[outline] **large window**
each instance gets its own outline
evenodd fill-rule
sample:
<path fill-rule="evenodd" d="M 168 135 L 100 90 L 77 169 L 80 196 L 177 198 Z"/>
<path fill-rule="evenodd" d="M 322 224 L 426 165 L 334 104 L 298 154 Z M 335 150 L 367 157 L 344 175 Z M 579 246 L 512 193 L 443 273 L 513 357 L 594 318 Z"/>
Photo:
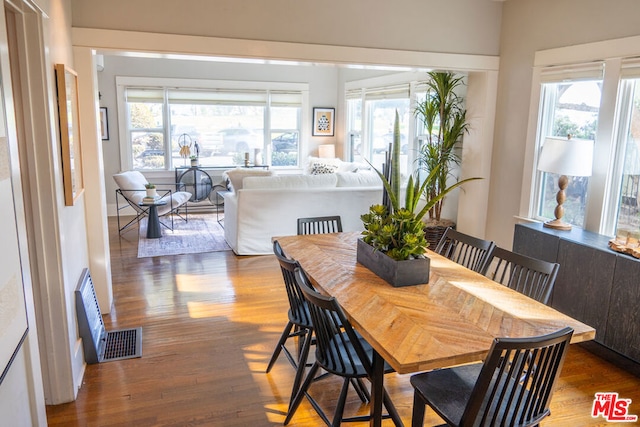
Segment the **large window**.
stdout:
<path fill-rule="evenodd" d="M 143 170 L 166 170 L 190 164 L 189 156 L 198 155 L 200 166 L 232 166 L 244 164 L 247 155 L 251 164 L 268 164 L 275 167 L 297 167 L 300 161 L 303 107 L 306 103 L 306 89 L 297 85 L 287 88 L 280 84 L 278 88 L 229 88 L 228 82 L 217 88 L 214 81 L 205 87 L 176 87 L 167 82 L 164 87 L 147 87 L 139 85 L 129 85 L 125 83 L 119 85 L 119 95 L 123 98 L 126 126 L 126 160 L 131 168 Z"/>
<path fill-rule="evenodd" d="M 128 137 L 131 142 L 131 151 L 134 169 L 164 169 L 166 164 L 165 154 L 167 153 L 164 140 L 164 107 L 162 91 L 154 90 L 132 89 L 128 94 Z"/>
<path fill-rule="evenodd" d="M 577 80 L 544 83 L 541 92 L 541 111 L 539 127 L 539 141 L 541 146 L 546 136 L 566 138 L 569 134 L 574 139 L 595 140 L 602 88 L 602 79 L 597 79 Z M 580 227 L 584 226 L 587 192 L 589 177 L 569 177 L 569 184 L 565 192 L 567 198 L 563 205 L 565 212 L 563 221 Z M 554 211 L 557 204 L 556 198 L 559 175 L 545 172 L 538 172 L 538 192 L 536 213 L 538 218 L 547 219 L 554 219 Z"/>
<path fill-rule="evenodd" d="M 409 83 L 404 84 L 362 89 L 353 89 L 347 92 L 347 144 L 351 160 L 358 162 L 369 162 L 379 170 L 385 161 L 385 155 L 393 139 L 393 129 L 396 110 L 400 119 L 401 145 L 401 173 L 406 176 L 410 170 L 409 165 L 415 158 L 416 122 L 413 110 L 415 103 L 415 95 L 411 89 L 413 85 Z"/>
<path fill-rule="evenodd" d="M 564 221 L 601 234 L 640 237 L 640 82 L 640 62 L 636 59 L 624 59 L 614 58 L 585 64 L 540 68 L 540 101 L 537 118 L 536 153 L 539 153 L 545 137 L 550 136 L 566 137 L 568 133 L 574 137 L 594 141 L 593 174 L 589 177 L 571 177 L 566 193 Z M 529 214 L 534 218 L 545 219 L 553 218 L 558 176 L 535 171 Z"/>
<path fill-rule="evenodd" d="M 620 93 L 618 105 L 619 114 L 618 129 L 618 163 L 620 171 L 619 177 L 615 182 L 617 186 L 616 196 L 617 204 L 616 233 L 620 236 L 630 236 L 636 238 L 640 238 L 640 212 L 639 208 L 640 198 L 640 80 L 637 76 L 640 72 L 634 70 L 631 78 L 623 78 L 620 88 Z"/>

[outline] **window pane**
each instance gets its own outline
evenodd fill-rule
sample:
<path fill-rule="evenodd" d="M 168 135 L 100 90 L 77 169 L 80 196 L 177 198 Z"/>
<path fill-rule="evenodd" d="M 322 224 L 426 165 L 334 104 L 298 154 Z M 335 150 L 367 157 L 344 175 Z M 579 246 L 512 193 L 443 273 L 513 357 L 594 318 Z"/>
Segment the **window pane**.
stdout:
<path fill-rule="evenodd" d="M 134 169 L 165 169 L 165 153 L 163 129 L 163 106 L 162 102 L 128 102 L 129 120 L 129 133 L 132 146 L 131 145 L 132 162 Z"/>
<path fill-rule="evenodd" d="M 161 101 L 159 102 L 132 102 L 128 103 L 130 114 L 130 129 L 162 129 L 163 125 L 163 105 Z"/>
<path fill-rule="evenodd" d="M 600 102 L 602 81 L 580 81 L 543 84 L 543 106 L 540 136 L 552 136 L 565 137 L 570 134 L 573 138 L 591 140 L 595 140 Z M 563 221 L 583 228 L 588 184 L 589 177 L 569 177 L 569 184 L 566 190 L 566 200 L 563 205 L 565 211 Z M 555 217 L 554 210 L 557 205 L 556 196 L 558 189 L 558 175 L 540 172 L 541 178 L 538 211 L 538 216 L 551 219 Z"/>
<path fill-rule="evenodd" d="M 172 130 L 172 150 L 175 166 L 188 161 L 180 157 L 180 144 L 185 140 L 192 142 L 191 154 L 199 154 L 199 162 L 201 166 L 228 166 L 244 164 L 245 153 L 249 153 L 251 162 L 253 163 L 256 149 L 264 151 L 264 121 L 265 107 L 248 105 L 217 105 L 176 103 L 170 103 L 170 119 Z"/>
<path fill-rule="evenodd" d="M 301 111 L 301 107 L 271 107 L 271 162 L 272 166 L 298 166 L 299 152 L 300 148 L 299 145 L 300 137 L 299 126 Z"/>
<path fill-rule="evenodd" d="M 640 212 L 638 207 L 640 192 L 640 89 L 639 80 L 631 80 L 627 83 L 632 85 L 632 91 L 631 102 L 627 103 L 629 111 L 620 115 L 628 118 L 626 128 L 620 134 L 625 136 L 625 143 L 623 161 L 621 188 L 619 198 L 619 204 L 617 220 L 616 234 L 620 236 L 625 236 L 631 233 L 635 237 L 639 237 L 640 227 Z"/>
<path fill-rule="evenodd" d="M 147 132 L 131 131 L 132 150 L 134 159 L 133 164 L 135 169 L 164 169 L 165 165 L 165 159 L 164 138 L 162 132 Z"/>
<path fill-rule="evenodd" d="M 406 175 L 407 171 L 408 133 L 408 126 L 410 110 L 408 97 L 403 99 L 391 99 L 368 101 L 366 103 L 368 117 L 367 126 L 370 143 L 368 155 L 365 156 L 375 167 L 380 169 L 385 159 L 385 152 L 389 150 L 389 145 L 393 140 L 393 130 L 396 110 L 398 111 L 400 120 L 401 144 L 401 173 Z"/>
<path fill-rule="evenodd" d="M 361 134 L 362 124 L 362 101 L 359 97 L 358 99 L 347 99 L 347 106 L 348 111 L 347 118 L 347 123 L 348 147 L 347 146 L 348 158 L 352 161 L 359 162 L 363 162 L 363 151 Z"/>

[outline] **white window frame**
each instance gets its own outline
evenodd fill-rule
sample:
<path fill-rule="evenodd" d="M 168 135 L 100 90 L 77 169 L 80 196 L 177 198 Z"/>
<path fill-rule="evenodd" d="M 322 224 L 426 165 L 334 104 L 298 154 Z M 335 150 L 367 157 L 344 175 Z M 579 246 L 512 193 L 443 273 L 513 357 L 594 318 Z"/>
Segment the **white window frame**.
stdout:
<path fill-rule="evenodd" d="M 599 61 L 582 64 L 577 64 L 568 66 L 554 67 L 543 67 L 540 71 L 540 102 L 548 98 L 544 92 L 544 85 L 565 82 L 594 81 L 603 81 L 604 62 Z M 536 146 L 535 151 L 538 156 L 541 151 L 542 141 L 549 135 L 553 125 L 552 120 L 549 116 L 556 106 L 549 106 L 546 108 L 541 104 L 539 110 L 539 114 L 536 135 Z M 529 217 L 539 220 L 546 220 L 551 218 L 542 218 L 539 214 L 540 204 L 542 203 L 541 196 L 545 173 L 538 170 L 535 166 L 533 180 L 532 205 Z M 590 212 L 589 206 L 589 202 L 592 186 L 592 177 L 589 177 L 589 182 L 587 190 L 587 198 L 585 202 L 585 224 L 587 223 Z M 537 165 L 537 156 L 535 165 Z"/>
<path fill-rule="evenodd" d="M 619 178 L 616 163 L 616 153 L 618 149 L 616 123 L 622 58 L 626 58 L 640 56 L 640 36 L 627 38 L 547 50 L 537 52 L 534 61 L 524 168 L 521 191 L 520 211 L 516 219 L 527 221 L 534 217 L 537 197 L 535 182 L 537 158 L 538 118 L 541 111 L 540 96 L 542 71 L 545 67 L 561 64 L 575 64 L 603 60 L 605 70 L 602 89 L 602 94 L 596 139 L 594 147 L 594 162 L 592 175 L 589 184 L 584 229 L 608 236 L 615 235 L 616 200 L 618 195 L 615 191 Z"/>
<path fill-rule="evenodd" d="M 428 79 L 426 71 L 422 72 L 408 72 L 391 75 L 353 81 L 345 83 L 345 106 L 347 105 L 346 100 L 346 93 L 359 90 L 362 104 L 362 129 L 359 129 L 360 133 L 363 153 L 370 153 L 371 148 L 370 146 L 371 140 L 368 134 L 368 127 L 366 123 L 366 118 L 367 114 L 365 101 L 367 96 L 367 90 L 386 88 L 406 84 L 408 89 L 410 110 L 414 112 L 416 105 L 416 91 L 419 86 L 418 82 L 422 82 Z M 418 120 L 414 114 L 410 114 L 408 125 L 408 137 L 407 171 L 413 171 L 417 156 L 418 143 L 417 136 Z M 349 159 L 352 155 L 351 147 L 346 148 L 351 151 L 347 152 Z M 353 129 L 347 129 L 348 132 Z"/>
<path fill-rule="evenodd" d="M 131 86 L 138 87 L 148 87 L 178 89 L 190 89 L 213 90 L 217 89 L 234 90 L 296 91 L 302 93 L 300 135 L 311 135 L 311 114 L 309 104 L 309 85 L 305 83 L 263 82 L 256 82 L 221 80 L 186 79 L 139 77 L 116 76 L 116 91 L 118 116 L 119 128 L 120 153 L 120 168 L 124 171 L 133 169 L 132 153 L 127 124 L 126 88 Z M 308 140 L 299 138 L 298 155 L 300 160 L 301 153 L 306 153 L 308 149 Z M 170 138 L 169 130 L 165 128 L 165 138 Z M 269 128 L 265 125 L 265 139 Z M 171 170 L 167 166 L 164 171 Z M 164 123 L 168 123 L 167 116 Z M 170 114 L 166 110 L 165 115 Z"/>

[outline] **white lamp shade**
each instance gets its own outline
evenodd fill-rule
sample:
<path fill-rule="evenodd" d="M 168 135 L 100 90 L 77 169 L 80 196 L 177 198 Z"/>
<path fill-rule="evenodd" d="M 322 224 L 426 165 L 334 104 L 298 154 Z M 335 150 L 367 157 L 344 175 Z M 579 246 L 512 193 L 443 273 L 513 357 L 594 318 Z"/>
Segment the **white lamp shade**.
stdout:
<path fill-rule="evenodd" d="M 318 157 L 321 158 L 331 158 L 331 159 L 335 158 L 335 145 L 333 144 L 326 144 L 322 145 L 318 145 Z"/>
<path fill-rule="evenodd" d="M 547 137 L 544 142 L 538 163 L 538 169 L 545 172 L 562 175 L 575 176 L 590 176 L 592 172 L 593 156 L 593 141 L 555 137 Z"/>

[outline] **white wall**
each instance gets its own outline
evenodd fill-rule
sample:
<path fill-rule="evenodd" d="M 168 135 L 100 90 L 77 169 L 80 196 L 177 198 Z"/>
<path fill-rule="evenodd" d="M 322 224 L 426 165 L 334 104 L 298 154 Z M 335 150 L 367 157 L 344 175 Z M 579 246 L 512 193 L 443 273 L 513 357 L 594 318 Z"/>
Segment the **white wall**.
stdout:
<path fill-rule="evenodd" d="M 73 0 L 73 27 L 79 27 L 230 38 L 234 39 L 275 41 L 338 46 L 367 47 L 431 52 L 468 53 L 483 55 L 494 55 L 498 54 L 502 2 L 493 0 L 457 0 L 453 1 L 433 0 L 351 0 L 347 2 L 339 0 L 328 0 L 320 3 L 294 0 L 265 1 L 261 0 L 135 0 Z M 236 51 L 239 57 L 248 52 Z"/>
<path fill-rule="evenodd" d="M 61 174 L 55 175 L 57 204 L 54 208 L 58 223 L 54 225 L 58 229 L 57 242 L 58 268 L 56 272 L 48 272 L 47 280 L 39 283 L 41 304 L 37 309 L 42 311 L 44 323 L 39 331 L 48 337 L 40 342 L 45 344 L 41 353 L 47 360 L 44 371 L 45 381 L 45 393 L 48 404 L 56 404 L 74 400 L 81 383 L 85 366 L 81 343 L 78 333 L 74 292 L 83 269 L 89 266 L 89 256 L 85 212 L 85 194 L 80 195 L 73 206 L 65 206 Z M 52 102 L 50 112 L 53 116 L 52 137 L 54 160 L 60 169 L 62 162 L 60 156 L 56 90 L 53 69 L 54 64 L 65 64 L 73 69 L 75 65 L 70 39 L 71 4 L 69 0 L 51 0 L 45 27 L 44 42 L 48 47 L 48 54 L 45 58 L 45 65 L 50 73 L 49 98 Z M 88 139 L 83 143 L 90 144 Z"/>
<path fill-rule="evenodd" d="M 514 216 L 518 215 L 527 135 L 533 63 L 535 51 L 631 36 L 640 35 L 640 27 L 638 19 L 640 15 L 640 2 L 635 0 L 510 0 L 504 3 L 500 56 L 500 72 L 498 92 L 495 136 L 491 174 L 492 178 L 487 226 L 487 236 L 495 240 L 498 244 L 511 249 L 515 222 Z"/>

